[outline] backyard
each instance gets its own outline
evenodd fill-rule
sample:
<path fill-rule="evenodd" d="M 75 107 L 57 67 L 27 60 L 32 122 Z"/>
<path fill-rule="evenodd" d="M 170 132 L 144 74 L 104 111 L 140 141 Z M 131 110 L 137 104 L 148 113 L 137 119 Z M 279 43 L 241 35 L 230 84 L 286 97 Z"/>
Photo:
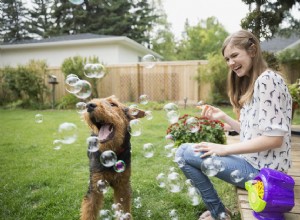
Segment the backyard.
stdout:
<path fill-rule="evenodd" d="M 15 109 L 17 110 L 0 110 L 0 153 L 1 157 L 0 164 L 0 219 L 12 220 L 21 219 L 59 219 L 68 220 L 79 219 L 81 201 L 87 190 L 89 175 L 86 138 L 90 135 L 88 128 L 81 119 L 76 110 L 48 110 L 40 111 Z M 133 190 L 132 212 L 134 218 L 139 220 L 146 219 L 175 219 L 169 216 L 172 210 L 178 214 L 178 219 L 190 220 L 197 219 L 200 213 L 205 210 L 203 202 L 195 206 L 191 202 L 187 192 L 187 186 L 185 182 L 185 178 L 172 158 L 166 157 L 164 146 L 168 144 L 165 138 L 168 123 L 164 110 L 153 110 L 153 120 L 142 119 L 143 129 L 141 136 L 132 137 L 132 175 L 131 179 Z M 236 214 L 233 219 L 240 219 L 236 197 L 235 188 L 212 177 L 220 196 L 228 208 Z M 64 122 L 70 122 L 76 124 L 78 131 L 78 137 L 75 143 L 67 145 L 62 145 L 59 150 L 52 142 L 58 138 L 58 126 Z M 159 187 L 156 177 L 161 173 L 169 174 L 170 170 L 174 170 L 180 174 L 183 189 L 177 193 L 173 193 L 164 188 Z M 144 143 L 152 143 L 154 147 L 153 157 L 148 158 L 144 157 L 143 147 Z M 180 107 L 180 116 L 186 113 L 200 116 L 195 106 L 185 109 Z M 104 209 L 111 209 L 112 201 L 112 190 L 109 190 L 106 196 Z M 300 125 L 300 115 L 298 110 L 292 123 Z M 40 124 L 35 121 L 36 114 L 40 114 L 44 117 Z M 231 108 L 227 107 L 222 108 L 232 115 Z M 138 205 L 134 202 L 138 197 L 140 200 Z"/>

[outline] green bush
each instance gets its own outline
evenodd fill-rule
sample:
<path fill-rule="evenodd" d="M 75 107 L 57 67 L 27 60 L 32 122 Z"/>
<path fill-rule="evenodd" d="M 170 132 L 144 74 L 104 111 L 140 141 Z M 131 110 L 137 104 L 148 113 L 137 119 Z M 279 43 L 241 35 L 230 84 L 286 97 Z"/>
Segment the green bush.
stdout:
<path fill-rule="evenodd" d="M 279 53 L 277 55 L 278 60 L 282 63 L 286 63 L 299 62 L 300 60 L 300 45 L 299 43 L 296 47 L 292 48 L 286 49 Z"/>
<path fill-rule="evenodd" d="M 227 93 L 227 77 L 228 69 L 224 60 L 223 56 L 220 54 L 210 54 L 208 57 L 208 63 L 207 65 L 203 65 L 199 66 L 198 75 L 196 79 L 200 84 L 201 81 L 210 83 L 212 89 L 211 94 L 211 100 L 206 100 L 215 104 L 220 104 L 229 103 L 229 101 Z"/>
<path fill-rule="evenodd" d="M 3 68 L 0 73 L 2 88 L 0 92 L 1 100 L 0 104 L 3 106 L 11 106 L 27 108 L 35 108 L 39 109 L 47 107 L 46 106 L 45 96 L 49 93 L 45 84 L 45 78 L 47 75 L 47 64 L 43 61 L 37 61 L 31 60 L 27 65 L 23 66 L 19 65 L 19 66 L 15 68 L 8 66 Z"/>

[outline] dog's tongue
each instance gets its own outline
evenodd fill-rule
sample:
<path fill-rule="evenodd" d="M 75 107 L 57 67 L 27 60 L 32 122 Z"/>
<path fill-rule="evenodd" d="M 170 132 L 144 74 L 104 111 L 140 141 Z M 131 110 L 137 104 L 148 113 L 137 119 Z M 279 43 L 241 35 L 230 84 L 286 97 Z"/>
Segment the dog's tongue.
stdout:
<path fill-rule="evenodd" d="M 100 129 L 98 136 L 100 140 L 101 141 L 99 142 L 104 141 L 108 139 L 111 132 L 112 132 L 111 127 L 111 125 L 109 124 L 105 124 L 101 126 Z"/>

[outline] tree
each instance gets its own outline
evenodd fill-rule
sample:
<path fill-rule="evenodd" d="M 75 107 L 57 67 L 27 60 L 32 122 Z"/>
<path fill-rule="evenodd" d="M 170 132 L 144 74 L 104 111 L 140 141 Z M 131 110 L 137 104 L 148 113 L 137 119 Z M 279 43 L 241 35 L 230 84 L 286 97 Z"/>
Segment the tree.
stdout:
<path fill-rule="evenodd" d="M 248 29 L 254 33 L 257 37 L 262 38 L 269 39 L 273 37 L 277 33 L 285 33 L 298 32 L 300 35 L 300 20 L 294 19 L 290 12 L 290 11 L 294 5 L 298 6 L 298 10 L 300 10 L 299 6 L 300 0 L 280 0 L 276 1 L 266 0 L 241 0 L 248 5 L 250 11 L 245 18 L 241 21 L 241 25 L 243 29 Z"/>
<path fill-rule="evenodd" d="M 52 3 L 54 3 L 50 0 L 33 0 L 33 4 L 32 9 L 29 9 L 30 18 L 30 22 L 28 26 L 28 29 L 31 34 L 34 34 L 41 38 L 46 38 L 50 36 L 51 34 L 51 30 L 53 26 L 52 11 Z"/>
<path fill-rule="evenodd" d="M 156 21 L 155 25 L 153 27 L 153 32 L 152 30 L 153 36 L 150 38 L 152 39 L 151 44 L 151 49 L 155 51 L 164 57 L 164 60 L 175 60 L 177 59 L 176 52 L 176 46 L 175 37 L 173 33 L 171 31 L 171 24 L 167 22 L 167 16 L 164 10 L 163 9 L 162 4 L 160 0 L 157 0 L 155 7 L 158 15 L 159 17 Z"/>
<path fill-rule="evenodd" d="M 154 10 L 150 6 L 146 0 L 100 0 L 85 0 L 83 4 L 77 5 L 72 4 L 67 0 L 54 0 L 53 9 L 54 10 L 53 17 L 55 20 L 55 27 L 53 28 L 55 35 L 83 33 L 91 33 L 105 35 L 126 36 L 140 43 L 149 44 L 150 40 L 149 34 L 157 16 L 154 14 Z"/>
<path fill-rule="evenodd" d="M 1 12 L 0 15 L 1 15 L 0 20 L 0 35 L 4 42 L 8 42 L 13 41 L 26 39 L 30 38 L 28 32 L 26 28 L 27 24 L 27 20 L 26 16 L 28 15 L 28 11 L 23 5 L 22 1 L 20 0 L 10 1 L 12 0 L 1 0 L 0 3 Z"/>
<path fill-rule="evenodd" d="M 207 59 L 209 54 L 216 52 L 220 52 L 221 47 L 224 39 L 228 36 L 228 33 L 215 17 L 210 17 L 205 20 L 201 20 L 196 26 L 189 26 L 188 20 L 186 21 L 185 28 L 185 35 L 183 39 L 179 44 L 178 49 L 178 55 L 180 59 L 189 60 Z"/>

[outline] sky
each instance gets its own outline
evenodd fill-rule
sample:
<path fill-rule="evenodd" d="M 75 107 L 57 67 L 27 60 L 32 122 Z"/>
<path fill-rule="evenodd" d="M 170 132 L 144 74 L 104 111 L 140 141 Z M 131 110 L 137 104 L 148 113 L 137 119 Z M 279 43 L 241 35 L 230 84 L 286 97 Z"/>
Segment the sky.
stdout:
<path fill-rule="evenodd" d="M 182 31 L 183 33 L 185 20 L 188 19 L 191 26 L 195 25 L 201 20 L 205 20 L 209 17 L 213 16 L 217 18 L 219 22 L 223 25 L 228 32 L 231 33 L 235 32 L 241 29 L 240 24 L 241 19 L 244 18 L 249 11 L 248 9 L 248 5 L 244 4 L 241 0 L 162 0 L 164 7 L 168 20 L 172 25 L 172 31 L 178 39 L 180 38 Z"/>

